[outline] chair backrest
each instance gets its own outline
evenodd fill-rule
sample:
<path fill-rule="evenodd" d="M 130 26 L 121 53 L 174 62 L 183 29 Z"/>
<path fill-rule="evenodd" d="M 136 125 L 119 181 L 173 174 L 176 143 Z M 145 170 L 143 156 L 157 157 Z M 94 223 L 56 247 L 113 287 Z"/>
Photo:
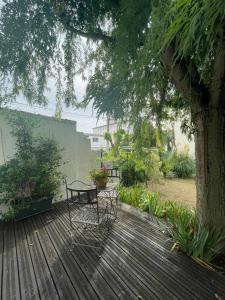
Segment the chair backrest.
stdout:
<path fill-rule="evenodd" d="M 120 178 L 120 173 L 118 168 L 109 168 L 108 170 L 107 168 L 108 176 L 106 177 L 115 178 Z"/>
<path fill-rule="evenodd" d="M 92 185 L 85 183 L 79 180 L 75 180 L 69 183 L 68 183 L 66 179 L 64 180 L 66 187 L 67 200 L 71 200 L 77 203 L 78 204 L 86 204 L 95 202 L 97 199 L 97 188 L 92 186 Z M 75 183 L 75 186 L 71 186 L 74 185 Z"/>

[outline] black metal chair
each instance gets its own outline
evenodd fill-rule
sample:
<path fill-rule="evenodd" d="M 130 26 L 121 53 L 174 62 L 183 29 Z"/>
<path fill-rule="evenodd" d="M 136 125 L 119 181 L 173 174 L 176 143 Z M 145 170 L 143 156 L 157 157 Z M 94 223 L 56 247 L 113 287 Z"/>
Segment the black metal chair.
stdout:
<path fill-rule="evenodd" d="M 120 173 L 119 168 L 107 168 L 108 176 L 107 174 L 108 179 L 108 183 L 107 188 L 100 191 L 99 190 L 98 196 L 100 199 L 104 199 L 108 204 L 108 215 L 109 223 L 111 220 L 114 221 L 117 219 L 117 214 L 119 203 L 119 196 L 117 191 L 117 187 L 120 183 Z"/>
<path fill-rule="evenodd" d="M 108 212 L 108 207 L 106 202 L 104 206 L 99 206 L 98 192 L 96 187 L 78 180 L 69 183 L 65 180 L 67 199 L 68 213 L 71 232 L 72 244 L 75 245 L 85 246 L 95 248 L 101 247 L 101 243 L 104 239 L 105 233 L 109 231 Z"/>

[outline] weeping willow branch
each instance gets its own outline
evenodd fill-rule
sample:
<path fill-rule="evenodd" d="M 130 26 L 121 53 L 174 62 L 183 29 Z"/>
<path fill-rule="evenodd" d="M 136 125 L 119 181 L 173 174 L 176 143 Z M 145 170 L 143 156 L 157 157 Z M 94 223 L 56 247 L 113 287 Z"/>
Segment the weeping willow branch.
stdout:
<path fill-rule="evenodd" d="M 198 75 L 197 70 L 192 70 L 191 75 L 189 73 L 188 66 L 185 60 L 181 59 L 174 62 L 174 56 L 175 52 L 172 46 L 166 48 L 161 57 L 161 61 L 166 68 L 177 88 L 183 95 L 187 99 L 194 105 L 202 104 L 207 103 L 209 98 L 208 91 Z"/>

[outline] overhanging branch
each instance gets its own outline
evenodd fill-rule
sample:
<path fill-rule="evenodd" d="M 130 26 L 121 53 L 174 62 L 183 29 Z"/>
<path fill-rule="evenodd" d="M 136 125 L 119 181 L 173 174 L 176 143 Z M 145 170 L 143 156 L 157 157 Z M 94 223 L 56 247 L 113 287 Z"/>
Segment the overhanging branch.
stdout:
<path fill-rule="evenodd" d="M 107 43 L 111 43 L 115 41 L 114 40 L 112 37 L 105 34 L 101 32 L 97 32 L 91 31 L 86 32 L 75 28 L 72 26 L 68 24 L 63 24 L 63 20 L 61 23 L 71 32 L 83 37 L 90 39 L 92 39 L 94 41 L 99 41 L 97 40 L 103 41 Z"/>
<path fill-rule="evenodd" d="M 113 38 L 100 29 L 96 28 L 95 30 L 85 30 L 76 28 L 76 24 L 74 24 L 73 20 L 73 16 L 74 12 L 70 12 L 65 9 L 65 4 L 52 0 L 50 0 L 52 7 L 54 13 L 59 22 L 63 25 L 64 28 L 71 32 L 83 37 L 94 40 L 95 41 L 99 40 L 107 43 L 111 43 L 115 40 Z"/>
<path fill-rule="evenodd" d="M 179 92 L 195 106 L 202 105 L 208 103 L 208 91 L 207 89 L 201 80 L 195 67 L 191 62 L 185 61 L 183 58 L 174 63 L 174 54 L 175 52 L 172 46 L 167 47 L 161 57 L 161 60 L 175 84 Z M 191 75 L 188 69 L 188 67 L 191 67 Z"/>

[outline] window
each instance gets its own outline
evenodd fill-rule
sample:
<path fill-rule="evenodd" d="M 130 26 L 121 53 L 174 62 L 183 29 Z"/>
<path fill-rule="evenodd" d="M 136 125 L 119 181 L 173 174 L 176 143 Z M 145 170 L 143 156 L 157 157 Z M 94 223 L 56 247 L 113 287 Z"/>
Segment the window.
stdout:
<path fill-rule="evenodd" d="M 98 142 L 98 138 L 94 137 L 92 138 L 94 139 L 92 139 L 94 143 Z"/>

